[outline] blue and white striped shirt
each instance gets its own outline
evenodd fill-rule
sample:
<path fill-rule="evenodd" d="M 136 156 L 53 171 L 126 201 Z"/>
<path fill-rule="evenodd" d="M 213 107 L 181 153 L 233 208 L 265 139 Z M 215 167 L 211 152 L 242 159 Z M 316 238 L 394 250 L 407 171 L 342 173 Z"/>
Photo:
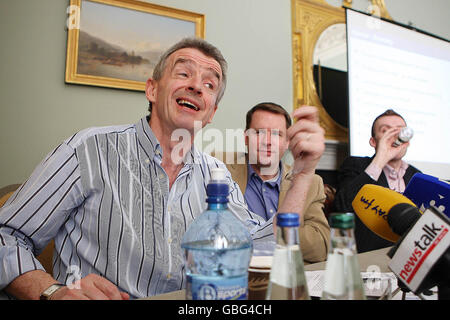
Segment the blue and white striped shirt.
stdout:
<path fill-rule="evenodd" d="M 35 256 L 39 254 L 51 239 L 55 239 L 55 253 L 53 263 L 53 274 L 56 280 L 66 284 L 73 279 L 73 272 L 77 271 L 83 277 L 91 273 L 99 274 L 114 283 L 133 298 L 150 296 L 185 288 L 184 255 L 180 246 L 182 237 L 190 223 L 206 209 L 206 185 L 210 178 L 210 168 L 221 167 L 226 168 L 222 162 L 192 147 L 185 158 L 184 165 L 169 191 L 169 178 L 161 166 L 162 150 L 148 123 L 148 118 L 143 117 L 137 124 L 86 129 L 72 136 L 51 152 L 35 170 L 30 177 L 8 200 L 0 211 L 0 291 L 18 276 L 32 270 L 44 269 Z M 230 185 L 229 208 L 248 228 L 255 241 L 274 241 L 273 235 L 272 220 L 266 221 L 248 210 L 243 196 L 237 184 L 233 182 L 230 173 L 226 171 Z"/>

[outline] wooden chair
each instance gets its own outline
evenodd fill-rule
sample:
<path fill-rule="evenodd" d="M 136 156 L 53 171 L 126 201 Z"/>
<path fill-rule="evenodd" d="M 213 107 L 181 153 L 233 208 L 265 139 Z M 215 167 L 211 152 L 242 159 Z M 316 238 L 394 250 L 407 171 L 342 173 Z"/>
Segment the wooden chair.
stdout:
<path fill-rule="evenodd" d="M 37 258 L 41 263 L 45 269 L 48 273 L 52 274 L 53 269 L 52 266 L 52 262 L 54 246 L 54 242 L 52 239 L 51 241 Z M 18 184 L 14 185 L 10 185 L 0 189 L 0 209 L 4 204 L 20 185 L 21 184 Z"/>

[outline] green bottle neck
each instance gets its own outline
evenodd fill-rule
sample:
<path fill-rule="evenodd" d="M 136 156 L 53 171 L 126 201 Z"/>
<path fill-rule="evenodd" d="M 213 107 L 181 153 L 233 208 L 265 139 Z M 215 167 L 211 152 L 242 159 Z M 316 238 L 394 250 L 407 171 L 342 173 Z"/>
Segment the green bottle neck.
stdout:
<path fill-rule="evenodd" d="M 356 247 L 356 243 L 354 233 L 354 229 L 352 228 L 347 229 L 335 228 L 331 228 L 330 233 L 331 242 L 330 251 L 332 252 L 335 250 L 347 249 L 351 251 L 355 254 L 357 253 Z"/>

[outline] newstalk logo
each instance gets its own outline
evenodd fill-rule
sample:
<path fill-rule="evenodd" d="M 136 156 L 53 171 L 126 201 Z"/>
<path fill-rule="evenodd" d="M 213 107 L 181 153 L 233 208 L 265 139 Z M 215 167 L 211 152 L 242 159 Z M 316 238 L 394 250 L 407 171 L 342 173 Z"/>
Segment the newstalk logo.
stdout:
<path fill-rule="evenodd" d="M 450 226 L 448 219 L 434 207 L 429 207 L 402 240 L 390 262 L 389 267 L 396 275 L 411 291 L 416 292 L 420 285 L 427 276 L 434 265 L 438 261 L 442 255 L 450 246 L 450 236 L 449 232 Z"/>
<path fill-rule="evenodd" d="M 410 283 L 417 271 L 421 266 L 425 260 L 429 255 L 436 247 L 443 238 L 448 232 L 448 228 L 443 225 L 436 227 L 433 222 L 431 226 L 425 225 L 422 229 L 424 233 L 414 242 L 415 249 L 407 261 L 400 273 L 400 277 L 407 283 Z"/>

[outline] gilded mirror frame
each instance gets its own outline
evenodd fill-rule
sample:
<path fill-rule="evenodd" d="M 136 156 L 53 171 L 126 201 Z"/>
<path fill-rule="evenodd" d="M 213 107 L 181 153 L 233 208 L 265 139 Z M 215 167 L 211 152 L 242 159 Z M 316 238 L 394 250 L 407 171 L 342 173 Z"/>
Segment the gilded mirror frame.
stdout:
<path fill-rule="evenodd" d="M 319 111 L 320 124 L 325 130 L 325 139 L 348 143 L 348 129 L 336 122 L 328 113 L 319 98 L 313 76 L 313 56 L 316 43 L 323 31 L 332 25 L 339 23 L 345 24 L 345 9 L 342 7 L 335 7 L 329 4 L 324 0 L 291 0 L 292 27 L 293 73 L 294 109 L 301 107 L 303 105 L 312 105 L 318 107 Z M 371 0 L 371 14 L 377 15 L 392 20 L 385 7 L 384 0 Z M 344 0 L 341 5 L 351 8 L 352 4 L 352 0 Z"/>

